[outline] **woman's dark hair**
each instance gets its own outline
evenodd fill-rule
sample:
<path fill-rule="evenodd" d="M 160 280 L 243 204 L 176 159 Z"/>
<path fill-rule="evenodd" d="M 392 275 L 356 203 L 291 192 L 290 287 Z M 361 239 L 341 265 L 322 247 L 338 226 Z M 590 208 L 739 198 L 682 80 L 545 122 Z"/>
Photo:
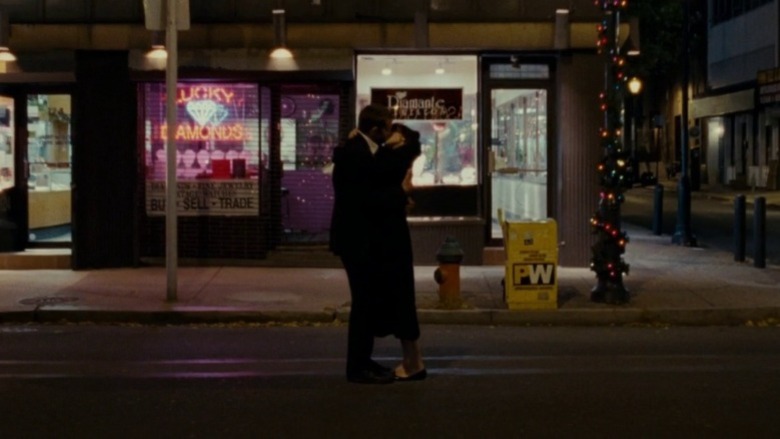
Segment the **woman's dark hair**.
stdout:
<path fill-rule="evenodd" d="M 419 132 L 415 131 L 400 123 L 393 123 L 391 129 L 394 132 L 399 132 L 405 139 L 409 139 L 415 141 L 419 141 Z"/>
<path fill-rule="evenodd" d="M 391 111 L 385 106 L 378 104 L 370 104 L 362 109 L 359 115 L 358 124 L 358 128 L 362 133 L 367 133 L 374 127 L 384 128 L 388 121 L 392 121 L 393 117 Z"/>

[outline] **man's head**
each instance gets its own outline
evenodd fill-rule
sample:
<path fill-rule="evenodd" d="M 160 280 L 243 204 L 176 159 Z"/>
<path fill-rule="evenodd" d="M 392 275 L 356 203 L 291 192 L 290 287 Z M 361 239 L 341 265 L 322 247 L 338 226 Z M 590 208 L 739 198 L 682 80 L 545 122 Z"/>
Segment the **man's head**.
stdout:
<path fill-rule="evenodd" d="M 385 106 L 378 104 L 370 104 L 362 109 L 359 115 L 358 125 L 358 129 L 377 143 L 382 144 L 390 136 L 393 116 L 390 110 Z"/>

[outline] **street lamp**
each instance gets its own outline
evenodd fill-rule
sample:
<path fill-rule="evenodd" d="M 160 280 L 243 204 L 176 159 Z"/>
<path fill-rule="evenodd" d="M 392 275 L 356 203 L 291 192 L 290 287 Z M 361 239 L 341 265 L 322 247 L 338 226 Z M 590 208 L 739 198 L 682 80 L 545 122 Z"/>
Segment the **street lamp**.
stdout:
<path fill-rule="evenodd" d="M 270 57 L 274 59 L 292 59 L 293 55 L 290 50 L 286 46 L 286 34 L 285 9 L 272 9 L 274 36 L 274 48 L 270 54 Z"/>
<path fill-rule="evenodd" d="M 635 96 L 639 94 L 641 92 L 643 85 L 642 81 L 637 77 L 632 77 L 628 82 L 628 87 L 631 94 Z"/>
<path fill-rule="evenodd" d="M 161 31 L 152 31 L 152 38 L 151 49 L 146 53 L 146 57 L 150 59 L 157 60 L 167 60 L 168 54 L 165 45 L 165 32 Z"/>

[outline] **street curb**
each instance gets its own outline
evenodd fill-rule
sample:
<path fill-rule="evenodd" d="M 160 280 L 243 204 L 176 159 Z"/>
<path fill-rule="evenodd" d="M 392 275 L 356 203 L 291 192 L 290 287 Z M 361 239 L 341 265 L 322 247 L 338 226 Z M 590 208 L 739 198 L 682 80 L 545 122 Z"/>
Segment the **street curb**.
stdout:
<path fill-rule="evenodd" d="M 420 324 L 443 325 L 508 326 L 615 326 L 638 325 L 701 326 L 736 326 L 769 319 L 780 320 L 780 307 L 763 307 L 759 308 L 694 309 L 661 309 L 653 310 L 634 308 L 531 310 L 438 310 L 424 309 L 417 311 Z M 65 323 L 130 324 L 169 325 L 254 323 L 259 324 L 345 324 L 349 318 L 349 309 L 325 310 L 319 312 L 301 311 L 209 310 L 183 310 L 137 311 L 39 309 L 34 311 L 10 311 L 0 312 L 0 324 L 15 323 Z"/>
<path fill-rule="evenodd" d="M 34 311 L 16 312 L 0 312 L 0 323 L 56 323 L 60 322 L 81 323 L 98 323 L 105 324 L 116 323 L 161 325 L 198 324 L 260 323 L 296 323 L 300 322 L 317 323 L 334 323 L 334 312 L 330 311 L 315 312 L 283 311 L 229 310 L 157 310 L 153 311 L 103 310 L 55 310 L 39 309 Z"/>
<path fill-rule="evenodd" d="M 499 310 L 494 313 L 494 323 L 498 325 L 534 325 L 589 326 L 622 325 L 637 323 L 642 320 L 642 311 L 638 309 L 607 308 L 605 309 L 581 309 L 573 310 L 569 309 L 547 310 L 521 311 Z"/>
<path fill-rule="evenodd" d="M 681 326 L 710 326 L 725 325 L 729 326 L 746 324 L 751 321 L 758 321 L 770 319 L 778 319 L 780 316 L 780 308 L 774 307 L 762 307 L 760 308 L 732 308 L 710 309 L 681 309 L 649 310 L 645 311 L 644 316 L 645 320 L 649 322 L 663 322 L 670 325 Z"/>

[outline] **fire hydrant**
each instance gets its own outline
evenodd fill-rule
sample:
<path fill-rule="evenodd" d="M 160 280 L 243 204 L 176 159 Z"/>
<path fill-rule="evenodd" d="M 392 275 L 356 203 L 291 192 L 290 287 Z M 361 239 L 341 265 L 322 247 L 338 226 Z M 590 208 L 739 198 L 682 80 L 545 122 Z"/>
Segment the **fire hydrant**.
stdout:
<path fill-rule="evenodd" d="M 437 253 L 436 257 L 439 264 L 438 268 L 434 271 L 434 278 L 439 286 L 438 292 L 441 304 L 448 308 L 460 307 L 461 303 L 460 290 L 460 266 L 464 253 L 458 241 L 453 236 L 448 236 Z"/>

